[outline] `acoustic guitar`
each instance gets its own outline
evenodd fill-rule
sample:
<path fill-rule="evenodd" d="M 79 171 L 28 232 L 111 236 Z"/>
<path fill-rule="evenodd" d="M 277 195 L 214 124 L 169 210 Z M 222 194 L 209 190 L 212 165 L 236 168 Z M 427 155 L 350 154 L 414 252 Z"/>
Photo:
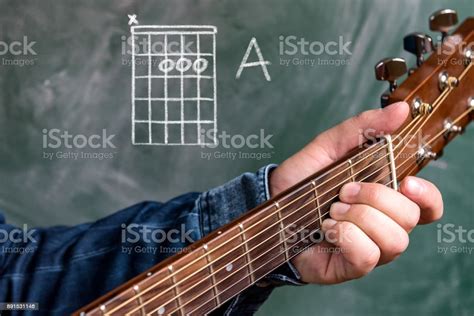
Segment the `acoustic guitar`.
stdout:
<path fill-rule="evenodd" d="M 357 148 L 340 161 L 309 177 L 190 246 L 183 252 L 171 257 L 74 313 L 74 315 L 201 315 L 209 313 L 257 282 L 275 269 L 314 244 L 322 222 L 328 215 L 331 204 L 338 200 L 338 192 L 345 183 L 354 181 L 380 183 L 397 190 L 398 182 L 408 176 L 416 174 L 431 161 L 440 157 L 443 149 L 450 141 L 463 131 L 474 115 L 474 16 L 467 19 L 451 34 L 447 33 L 457 22 L 456 11 L 445 9 L 435 13 L 429 18 L 430 29 L 441 32 L 443 38 L 437 43 L 430 37 L 422 33 L 412 33 L 404 38 L 404 49 L 416 55 L 418 67 L 408 70 L 404 60 L 400 58 L 386 58 L 375 65 L 376 79 L 388 81 L 391 87 L 382 96 L 382 107 L 397 101 L 406 101 L 411 107 L 411 115 L 399 130 L 391 136 L 384 136 Z M 396 81 L 407 72 L 407 78 L 398 86 Z"/>

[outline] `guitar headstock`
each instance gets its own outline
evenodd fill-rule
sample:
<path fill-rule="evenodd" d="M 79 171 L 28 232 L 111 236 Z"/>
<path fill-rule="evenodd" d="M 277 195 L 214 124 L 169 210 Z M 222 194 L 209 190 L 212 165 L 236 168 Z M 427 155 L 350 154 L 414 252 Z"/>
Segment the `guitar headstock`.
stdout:
<path fill-rule="evenodd" d="M 430 29 L 441 32 L 442 36 L 440 40 L 435 42 L 430 36 L 422 33 L 414 33 L 407 35 L 404 39 L 404 48 L 415 55 L 417 59 L 417 67 L 407 71 L 405 61 L 400 58 L 388 58 L 377 63 L 375 70 L 377 79 L 390 81 L 390 89 L 382 95 L 382 107 L 398 101 L 406 101 L 411 106 L 411 116 L 397 134 L 398 142 L 403 142 L 403 145 L 397 146 L 399 160 L 415 160 L 414 167 L 409 170 L 404 170 L 403 176 L 416 173 L 430 160 L 439 157 L 442 153 L 442 149 L 457 135 L 463 132 L 466 126 L 473 118 L 474 106 L 474 17 L 467 18 L 453 33 L 449 34 L 449 30 L 457 23 L 457 13 L 453 10 L 446 9 L 435 12 L 429 19 Z M 406 80 L 398 86 L 396 82 L 405 72 L 409 72 Z M 424 56 L 432 53 L 426 60 Z"/>

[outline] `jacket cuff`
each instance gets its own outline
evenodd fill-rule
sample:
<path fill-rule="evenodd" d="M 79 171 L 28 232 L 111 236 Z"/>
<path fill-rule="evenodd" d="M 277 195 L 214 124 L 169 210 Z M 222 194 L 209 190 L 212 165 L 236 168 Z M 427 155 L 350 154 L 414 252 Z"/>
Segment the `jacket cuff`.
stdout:
<path fill-rule="evenodd" d="M 197 202 L 200 215 L 200 223 L 202 235 L 204 236 L 224 225 L 248 211 L 270 199 L 269 180 L 269 174 L 278 166 L 273 163 L 261 168 L 255 173 L 245 173 L 223 185 L 215 188 L 203 193 L 199 198 Z M 298 272 L 289 261 L 278 268 L 257 283 L 258 287 L 276 286 L 285 285 L 304 285 Z"/>

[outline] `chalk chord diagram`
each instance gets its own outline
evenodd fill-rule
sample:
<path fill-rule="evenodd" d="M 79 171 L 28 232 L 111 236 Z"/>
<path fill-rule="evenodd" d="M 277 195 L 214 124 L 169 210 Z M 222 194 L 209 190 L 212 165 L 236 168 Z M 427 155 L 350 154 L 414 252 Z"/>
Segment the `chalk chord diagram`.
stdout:
<path fill-rule="evenodd" d="M 135 25 L 131 27 L 132 79 L 132 144 L 137 145 L 208 145 L 215 144 L 217 131 L 216 71 L 216 37 L 217 29 L 213 26 L 169 26 Z"/>

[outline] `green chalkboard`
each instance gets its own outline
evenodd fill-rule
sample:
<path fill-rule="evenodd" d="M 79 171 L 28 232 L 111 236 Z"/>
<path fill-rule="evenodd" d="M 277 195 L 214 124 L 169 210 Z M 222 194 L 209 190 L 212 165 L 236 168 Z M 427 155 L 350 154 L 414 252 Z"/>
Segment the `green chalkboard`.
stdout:
<path fill-rule="evenodd" d="M 415 58 L 402 50 L 402 36 L 415 31 L 428 32 L 428 16 L 437 9 L 449 7 L 457 10 L 461 20 L 474 14 L 474 2 L 470 0 L 344 0 L 326 0 L 156 1 L 147 0 L 91 1 L 36 1 L 0 0 L 0 41 L 27 41 L 31 49 L 19 55 L 3 54 L 0 69 L 0 207 L 10 223 L 34 225 L 69 225 L 94 220 L 141 200 L 165 200 L 184 192 L 205 190 L 223 183 L 245 171 L 255 170 L 265 164 L 282 161 L 328 127 L 363 110 L 379 106 L 379 96 L 386 86 L 374 79 L 373 66 L 379 59 L 389 56 L 402 56 L 413 66 Z M 140 24 L 183 25 L 212 25 L 217 27 L 216 43 L 217 109 L 218 129 L 232 135 L 249 135 L 263 132 L 273 135 L 270 140 L 272 146 L 252 151 L 260 154 L 234 158 L 231 154 L 251 151 L 225 148 L 205 149 L 198 146 L 133 146 L 131 142 L 131 70 L 126 38 L 130 35 L 127 14 L 136 14 Z M 474 311 L 474 254 L 450 252 L 443 254 L 437 253 L 440 246 L 460 246 L 474 248 L 474 242 L 445 244 L 437 242 L 439 229 L 435 224 L 417 229 L 411 236 L 411 244 L 407 252 L 394 263 L 383 267 L 363 279 L 335 286 L 286 287 L 277 289 L 258 315 L 472 315 Z M 474 131 L 471 126 L 465 134 L 449 146 L 444 157 L 423 171 L 422 175 L 439 185 L 445 200 L 445 215 L 441 222 L 474 230 L 474 172 L 472 167 Z M 92 150 L 94 157 L 76 159 L 65 155 L 48 158 L 47 152 L 58 152 L 43 146 L 44 130 L 58 129 L 76 135 L 113 134 L 114 148 Z M 324 53 L 315 57 L 281 52 L 281 38 L 292 37 L 313 42 L 336 42 L 341 50 L 335 55 Z M 271 81 L 267 81 L 261 68 L 245 68 L 238 80 L 236 74 L 250 41 L 255 36 L 264 59 L 272 63 L 267 66 Z M 253 52 L 248 58 L 254 62 L 257 57 Z M 294 56 L 298 61 L 284 64 Z M 348 42 L 347 50 L 340 48 Z"/>

